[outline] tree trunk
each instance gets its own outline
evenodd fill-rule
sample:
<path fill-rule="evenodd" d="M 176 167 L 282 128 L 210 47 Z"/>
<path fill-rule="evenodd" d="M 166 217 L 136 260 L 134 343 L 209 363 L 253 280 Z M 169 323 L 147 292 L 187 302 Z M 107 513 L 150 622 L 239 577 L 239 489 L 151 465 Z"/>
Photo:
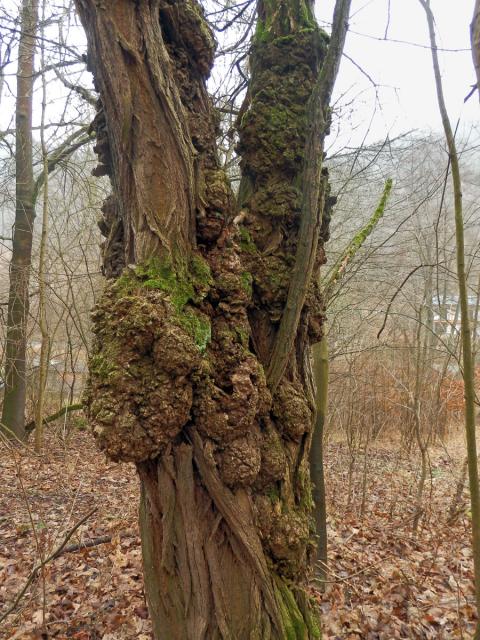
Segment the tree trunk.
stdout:
<path fill-rule="evenodd" d="M 44 407 L 49 365 L 50 339 L 48 329 L 46 288 L 46 266 L 48 231 L 49 181 L 48 156 L 45 138 L 45 123 L 47 104 L 47 86 L 45 73 L 42 73 L 42 110 L 40 135 L 43 166 L 43 187 L 42 222 L 39 253 L 38 276 L 38 284 L 39 294 L 38 298 L 39 314 L 39 327 L 41 335 L 41 344 L 39 368 L 37 401 L 35 415 L 35 451 L 40 454 L 43 444 Z M 45 66 L 44 26 L 45 22 L 45 0 L 43 0 L 42 12 L 41 45 L 41 64 L 43 70 Z"/>
<path fill-rule="evenodd" d="M 23 0 L 21 12 L 21 28 L 18 57 L 16 113 L 16 205 L 11 258 L 5 361 L 5 388 L 1 422 L 3 430 L 9 435 L 21 439 L 25 438 L 26 366 L 26 341 L 29 306 L 29 286 L 31 262 L 33 227 L 35 215 L 34 198 L 34 186 L 32 156 L 32 107 L 34 75 L 35 38 L 38 24 L 38 0 Z"/>
<path fill-rule="evenodd" d="M 323 450 L 324 429 L 327 412 L 328 400 L 329 365 L 328 343 L 327 337 L 323 336 L 322 340 L 313 347 L 315 380 L 316 384 L 316 421 L 310 455 L 310 469 L 313 488 L 313 496 L 315 507 L 314 512 L 317 536 L 317 559 L 319 563 L 317 572 L 320 579 L 327 579 L 327 563 L 328 559 L 327 548 L 327 518 Z"/>
<path fill-rule="evenodd" d="M 311 491 L 308 464 L 314 404 L 308 344 L 319 339 L 323 308 L 316 284 L 308 281 L 291 352 L 275 386 L 265 375 L 272 358 L 276 333 L 286 304 L 299 231 L 308 121 L 307 107 L 328 43 L 315 23 L 309 1 L 259 2 L 259 23 L 251 56 L 252 80 L 240 125 L 243 178 L 239 213 L 225 175 L 216 162 L 216 116 L 204 86 L 215 52 L 212 36 L 196 0 L 97 3 L 93 0 L 76 0 L 89 42 L 89 61 L 101 99 L 95 123 L 100 164 L 94 173 L 110 175 L 113 192 L 104 204 L 101 228 L 107 239 L 102 250 L 107 288 L 94 313 L 95 334 L 86 399 L 87 412 L 100 447 L 113 459 L 136 462 L 142 489 L 140 516 L 146 592 L 156 640 L 226 640 L 310 639 L 320 637 L 317 613 L 305 590 L 314 545 Z M 313 272 L 324 261 L 322 248 L 310 258 Z M 315 205 L 314 235 L 309 246 L 316 248 L 320 225 Z M 318 175 L 315 202 L 323 203 Z"/>
<path fill-rule="evenodd" d="M 473 59 L 477 78 L 477 90 L 480 97 L 480 0 L 476 0 L 474 8 L 473 18 L 470 29 L 471 31 L 471 43 Z"/>
<path fill-rule="evenodd" d="M 420 0 L 426 14 L 430 38 L 433 67 L 439 108 L 450 158 L 454 199 L 457 278 L 461 313 L 461 332 L 463 376 L 465 405 L 464 414 L 467 448 L 468 470 L 472 519 L 472 544 L 475 592 L 478 619 L 473 640 L 480 640 L 480 493 L 476 435 L 475 404 L 475 366 L 470 323 L 468 297 L 468 281 L 465 260 L 465 238 L 462 197 L 462 185 L 459 159 L 454 135 L 445 102 L 436 41 L 434 16 L 429 4 L 424 0 Z M 478 19 L 474 20 L 478 26 Z"/>

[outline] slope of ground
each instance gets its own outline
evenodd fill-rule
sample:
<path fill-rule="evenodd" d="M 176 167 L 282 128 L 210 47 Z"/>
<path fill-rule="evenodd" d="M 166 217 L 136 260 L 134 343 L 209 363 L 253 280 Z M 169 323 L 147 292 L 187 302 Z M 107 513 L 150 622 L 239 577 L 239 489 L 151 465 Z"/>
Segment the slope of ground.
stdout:
<path fill-rule="evenodd" d="M 149 640 L 152 633 L 143 595 L 140 550 L 136 517 L 139 486 L 132 466 L 111 464 L 97 451 L 89 434 L 78 431 L 65 441 L 57 434 L 49 434 L 45 454 L 40 456 L 2 444 L 0 454 L 1 485 L 0 502 L 0 612 L 4 612 L 12 605 L 36 565 L 61 545 L 69 531 L 93 509 L 97 509 L 73 534 L 59 556 L 40 570 L 11 614 L 0 623 L 0 639 L 71 638 L 78 640 Z M 389 640 L 393 638 L 426 639 L 470 638 L 475 620 L 467 495 L 462 495 L 456 517 L 449 521 L 449 509 L 455 492 L 462 460 L 461 441 L 433 451 L 422 519 L 416 537 L 412 533 L 417 466 L 416 455 L 406 456 L 377 447 L 367 455 L 367 497 L 362 518 L 361 512 L 364 460 L 358 459 L 358 472 L 354 472 L 350 505 L 347 492 L 349 457 L 346 447 L 337 443 L 327 448 L 327 476 L 330 514 L 329 525 L 330 579 L 323 594 L 316 592 L 323 611 L 324 640 Z M 82 543 L 102 541 L 94 546 L 82 549 Z"/>

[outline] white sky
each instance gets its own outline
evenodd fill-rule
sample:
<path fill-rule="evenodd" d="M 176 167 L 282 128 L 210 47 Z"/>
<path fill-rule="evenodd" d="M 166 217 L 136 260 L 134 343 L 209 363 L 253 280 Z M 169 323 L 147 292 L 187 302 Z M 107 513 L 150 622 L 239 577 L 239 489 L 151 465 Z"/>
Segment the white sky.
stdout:
<path fill-rule="evenodd" d="M 376 111 L 367 141 L 371 142 L 385 137 L 389 133 L 391 137 L 412 129 L 440 131 L 441 125 L 436 98 L 425 13 L 418 0 L 390 0 L 390 21 L 388 21 L 389 0 L 353 0 L 350 24 L 345 51 L 379 86 L 377 100 L 375 89 L 366 77 L 347 59 L 343 59 L 334 95 L 344 103 L 355 98 L 353 105 L 356 111 L 352 116 L 352 120 L 343 118 L 340 123 L 341 139 L 329 142 L 335 146 L 360 144 L 368 128 L 376 106 Z M 464 105 L 463 101 L 476 79 L 470 50 L 469 27 L 473 14 L 474 0 L 432 0 L 431 4 L 436 20 L 438 46 L 448 49 L 465 49 L 467 51 L 439 52 L 449 116 L 454 126 L 460 116 L 462 127 L 466 130 L 480 122 L 480 108 L 478 92 Z M 335 0 L 317 0 L 317 16 L 322 23 L 330 23 Z M 392 42 L 392 40 L 406 41 L 420 46 Z M 383 40 L 388 23 L 388 41 Z"/>
<path fill-rule="evenodd" d="M 418 0 L 353 0 L 350 25 L 345 51 L 378 86 L 377 88 L 345 57 L 342 62 L 334 99 L 343 108 L 328 142 L 329 146 L 338 149 L 346 145 L 359 146 L 367 134 L 366 142 L 371 142 L 414 129 L 440 132 L 441 126 L 436 99 L 425 14 Z M 437 39 L 439 47 L 464 51 L 440 52 L 447 104 L 453 125 L 461 115 L 462 129 L 468 131 L 471 126 L 480 123 L 480 107 L 478 94 L 473 95 L 465 106 L 462 102 L 476 79 L 470 51 L 469 26 L 473 12 L 474 0 L 431 0 L 437 23 Z M 322 24 L 330 24 L 335 0 L 317 0 L 317 16 Z M 14 106 L 13 99 L 6 94 L 0 116 L 1 128 L 10 126 Z M 14 16 L 18 0 L 0 0 L 0 7 L 11 11 Z M 402 44 L 391 40 L 405 41 L 414 44 Z M 383 38 L 388 23 L 387 41 Z M 351 102 L 352 109 L 344 107 Z"/>

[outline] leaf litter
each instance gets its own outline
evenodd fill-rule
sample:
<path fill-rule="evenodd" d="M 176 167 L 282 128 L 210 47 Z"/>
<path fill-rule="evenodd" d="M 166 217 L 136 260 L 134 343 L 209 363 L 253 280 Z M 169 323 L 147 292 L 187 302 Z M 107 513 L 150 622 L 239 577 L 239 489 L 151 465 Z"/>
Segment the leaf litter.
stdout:
<path fill-rule="evenodd" d="M 0 615 L 10 607 L 36 565 L 58 547 L 68 531 L 94 507 L 98 509 L 74 534 L 68 545 L 76 545 L 72 551 L 64 552 L 45 566 L 43 579 L 40 571 L 13 612 L 0 625 L 1 640 L 56 638 L 83 640 L 151 640 L 152 632 L 144 595 L 137 513 L 139 486 L 133 465 L 109 463 L 97 450 L 89 433 L 76 430 L 66 441 L 51 432 L 46 437 L 45 453 L 39 456 L 28 450 L 1 444 L 0 461 L 2 488 L 0 498 Z M 347 446 L 335 442 L 326 447 L 329 550 L 329 576 L 323 592 L 316 585 L 311 589 L 321 608 L 324 640 L 390 640 L 395 638 L 453 640 L 471 638 L 476 620 L 470 540 L 471 532 L 467 490 L 462 494 L 452 519 L 450 509 L 461 473 L 464 448 L 460 436 L 446 447 L 432 449 L 422 515 L 416 535 L 412 534 L 416 486 L 419 467 L 417 456 L 377 445 L 369 451 L 366 501 L 363 516 L 361 510 L 363 462 L 359 460 L 353 476 L 351 504 L 347 503 L 349 456 Z M 89 547 L 83 545 L 108 538 L 108 542 Z"/>

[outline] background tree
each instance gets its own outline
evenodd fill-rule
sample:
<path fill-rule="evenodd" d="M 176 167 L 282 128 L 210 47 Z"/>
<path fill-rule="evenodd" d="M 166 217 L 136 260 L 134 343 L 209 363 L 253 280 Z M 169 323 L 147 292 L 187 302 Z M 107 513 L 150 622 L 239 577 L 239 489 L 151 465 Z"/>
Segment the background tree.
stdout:
<path fill-rule="evenodd" d="M 43 274 L 36 278 L 36 251 L 35 208 L 40 195 L 44 202 L 43 213 L 47 211 L 45 203 L 48 176 L 66 164 L 74 152 L 92 140 L 86 125 L 70 117 L 73 110 L 77 116 L 86 109 L 71 99 L 80 92 L 82 102 L 89 98 L 89 93 L 79 85 L 69 82 L 64 76 L 66 69 L 84 67 L 84 61 L 73 49 L 62 42 L 64 30 L 68 30 L 71 6 L 44 2 L 41 32 L 41 56 L 39 70 L 34 66 L 38 34 L 38 3 L 23 2 L 19 24 L 25 19 L 26 28 L 18 31 L 15 18 L 6 19 L 6 13 L 2 17 L 1 30 L 7 44 L 3 63 L 9 71 L 16 54 L 18 59 L 16 102 L 16 126 L 0 133 L 1 157 L 7 182 L 10 175 L 11 138 L 15 137 L 15 165 L 16 199 L 15 216 L 10 218 L 8 196 L 3 201 L 4 227 L 13 221 L 13 237 L 2 236 L 4 254 L 10 254 L 8 307 L 3 365 L 4 399 L 2 410 L 4 430 L 22 440 L 24 436 L 25 420 L 34 404 L 37 408 L 43 404 L 42 398 L 32 397 L 32 361 L 36 359 L 35 346 L 36 315 L 37 311 L 35 285 L 40 284 L 38 294 L 40 299 L 46 299 Z M 50 109 L 54 112 L 56 106 L 48 91 L 56 94 L 63 81 L 69 86 L 69 95 L 60 97 L 62 115 L 51 118 Z M 38 124 L 31 121 L 36 97 L 34 92 L 35 81 L 42 78 L 41 118 Z M 40 357 L 42 361 L 39 385 L 35 389 L 44 387 L 48 370 L 48 349 L 44 349 Z M 48 322 L 45 317 L 45 306 L 41 301 L 39 305 L 44 345 Z M 34 140 L 34 134 L 40 129 L 40 141 Z M 59 35 L 53 36 L 56 28 Z"/>
<path fill-rule="evenodd" d="M 462 375 L 464 383 L 465 403 L 464 412 L 471 508 L 472 514 L 472 545 L 474 566 L 477 612 L 480 612 L 480 492 L 478 472 L 475 411 L 475 366 L 472 342 L 468 293 L 468 277 L 466 269 L 465 236 L 462 197 L 462 185 L 459 161 L 455 138 L 446 107 L 437 50 L 434 17 L 428 0 L 419 0 L 425 11 L 429 30 L 433 67 L 439 108 L 449 153 L 454 194 L 455 230 L 455 249 L 461 319 L 462 361 Z M 475 639 L 480 640 L 480 619 L 475 632 Z"/>
<path fill-rule="evenodd" d="M 477 77 L 477 90 L 480 93 L 480 20 L 480 0 L 476 0 L 474 8 L 473 19 L 471 25 L 471 39 L 473 59 Z"/>
<path fill-rule="evenodd" d="M 5 387 L 1 421 L 4 428 L 19 439 L 23 439 L 24 435 L 26 391 L 26 357 L 27 323 L 29 304 L 29 289 L 33 227 L 35 215 L 33 163 L 32 152 L 32 115 L 36 34 L 38 23 L 38 0 L 23 0 L 21 12 L 21 31 L 19 43 L 17 79 L 16 128 L 16 201 L 10 270 L 10 281 L 5 358 Z"/>

